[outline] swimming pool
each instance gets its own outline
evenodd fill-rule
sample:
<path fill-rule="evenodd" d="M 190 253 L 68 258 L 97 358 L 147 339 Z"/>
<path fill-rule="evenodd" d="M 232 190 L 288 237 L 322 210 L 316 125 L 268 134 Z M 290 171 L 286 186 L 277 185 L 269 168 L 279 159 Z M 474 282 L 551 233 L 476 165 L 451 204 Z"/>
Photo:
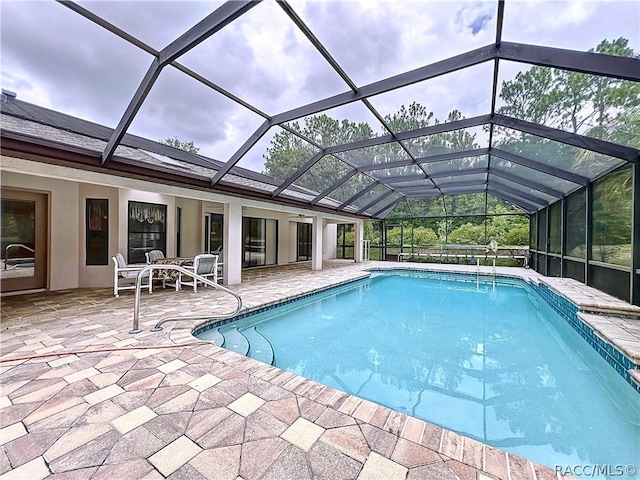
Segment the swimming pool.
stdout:
<path fill-rule="evenodd" d="M 470 277 L 399 272 L 380 276 L 246 318 L 221 328 L 243 331 L 251 338 L 257 330 L 273 346 L 276 366 L 452 430 L 548 466 L 639 464 L 638 447 L 640 443 L 640 412 L 637 392 L 525 282 L 499 279 L 494 287 L 491 283 L 478 283 Z M 211 330 L 198 336 L 210 339 Z"/>

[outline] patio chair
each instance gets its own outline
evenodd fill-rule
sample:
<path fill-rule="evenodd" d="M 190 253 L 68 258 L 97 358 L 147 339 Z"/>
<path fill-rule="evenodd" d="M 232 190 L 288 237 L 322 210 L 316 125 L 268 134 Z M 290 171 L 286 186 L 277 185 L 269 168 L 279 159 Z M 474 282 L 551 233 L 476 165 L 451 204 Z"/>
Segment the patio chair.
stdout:
<path fill-rule="evenodd" d="M 195 274 L 207 278 L 213 277 L 213 282 L 218 283 L 218 256 L 211 254 L 199 254 L 194 259 L 193 270 Z M 183 274 L 181 273 L 178 280 L 180 289 L 182 285 L 193 286 L 194 292 L 195 294 L 197 291 L 198 281 L 194 278 L 190 281 L 183 281 Z"/>
<path fill-rule="evenodd" d="M 151 264 L 158 260 L 166 258 L 164 254 L 161 250 L 153 250 L 144 253 L 147 260 L 147 264 Z M 152 283 L 154 280 L 158 280 L 162 281 L 162 287 L 165 288 L 166 286 L 166 281 L 165 277 L 161 275 L 157 270 L 152 279 Z"/>
<path fill-rule="evenodd" d="M 152 250 L 148 252 L 144 252 L 147 259 L 147 264 L 151 264 L 152 262 L 156 260 L 165 258 L 165 257 L 164 253 L 160 250 Z"/>
<path fill-rule="evenodd" d="M 112 258 L 114 265 L 114 296 L 119 298 L 119 290 L 131 290 L 135 289 L 135 284 L 137 276 L 141 269 L 147 265 L 141 264 L 133 264 L 127 265 L 122 253 L 116 253 Z M 142 286 L 148 288 L 150 294 L 152 291 L 152 284 L 149 277 L 149 272 L 147 272 L 142 279 Z M 122 285 L 123 282 L 127 285 Z"/>

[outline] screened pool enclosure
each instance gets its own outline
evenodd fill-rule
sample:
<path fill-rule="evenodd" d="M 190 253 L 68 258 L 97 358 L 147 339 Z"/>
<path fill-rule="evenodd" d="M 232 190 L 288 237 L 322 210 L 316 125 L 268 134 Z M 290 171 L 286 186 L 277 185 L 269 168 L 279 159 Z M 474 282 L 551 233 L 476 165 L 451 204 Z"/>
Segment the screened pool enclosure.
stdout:
<path fill-rule="evenodd" d="M 487 245 L 494 239 L 500 246 L 519 247 L 529 266 L 544 275 L 570 277 L 640 306 L 640 65 L 639 48 L 640 14 L 637 2 L 366 2 L 293 2 L 264 0 L 217 2 L 61 2 L 42 5 L 42 12 L 31 19 L 34 37 L 92 31 L 83 48 L 102 45 L 111 52 L 92 59 L 100 64 L 86 80 L 104 86 L 96 72 L 113 74 L 111 97 L 99 121 L 112 128 L 97 128 L 89 134 L 106 141 L 96 165 L 104 169 L 132 171 L 151 179 L 170 177 L 179 184 L 366 219 L 365 238 L 375 246 L 374 257 L 419 260 L 426 250 L 451 245 Z M 124 159 L 119 149 L 139 146 L 133 135 L 194 140 L 202 149 L 154 155 L 154 161 Z M 349 257 L 349 227 L 340 226 L 338 256 Z M 82 73 L 71 48 L 57 69 Z M 8 30 L 21 5 L 2 5 Z M 161 116 L 170 126 L 159 134 L 148 126 Z M 63 22 L 47 22 L 47 15 L 64 16 Z M 571 18 L 554 32 L 553 24 Z"/>

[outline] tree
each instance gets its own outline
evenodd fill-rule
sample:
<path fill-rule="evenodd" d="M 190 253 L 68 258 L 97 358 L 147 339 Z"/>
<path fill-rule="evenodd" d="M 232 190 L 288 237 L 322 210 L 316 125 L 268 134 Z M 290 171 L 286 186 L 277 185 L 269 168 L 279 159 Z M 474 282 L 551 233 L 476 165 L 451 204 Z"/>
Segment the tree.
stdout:
<path fill-rule="evenodd" d="M 573 133 L 585 133 L 591 136 L 599 136 L 598 133 L 611 122 L 617 120 L 629 110 L 640 105 L 640 83 L 601 76 L 575 72 L 553 68 L 535 66 L 525 72 L 519 72 L 513 80 L 503 82 L 500 95 L 505 104 L 498 109 L 499 113 L 525 120 L 567 130 Z M 634 50 L 628 46 L 628 39 L 619 38 L 610 42 L 605 39 L 588 52 L 627 57 L 635 57 Z"/>
<path fill-rule="evenodd" d="M 486 244 L 485 231 L 485 227 L 484 222 L 480 224 L 474 224 L 469 222 L 461 225 L 449 233 L 448 238 L 449 243 L 456 244 L 473 244 L 477 245 L 482 244 Z"/>
<path fill-rule="evenodd" d="M 513 80 L 503 82 L 500 96 L 505 104 L 498 109 L 498 113 L 588 136 L 637 147 L 640 142 L 640 83 L 552 68 L 534 66 L 526 72 L 519 72 Z M 496 138 L 497 146 L 516 154 L 592 178 L 609 169 L 612 161 L 607 156 L 587 149 L 575 147 L 534 135 L 509 131 L 498 128 Z M 619 38 L 612 41 L 604 40 L 588 52 L 627 57 L 637 57 L 625 38 Z M 516 170 L 522 167 L 512 166 Z"/>
<path fill-rule="evenodd" d="M 401 148 L 394 142 L 324 156 L 295 181 L 295 185 L 319 193 L 333 184 L 356 166 L 381 165 L 375 176 L 383 180 L 385 176 L 399 176 L 405 173 L 415 173 L 417 166 L 398 167 L 385 171 L 384 164 L 398 159 L 398 154 L 405 155 Z M 326 115 L 305 117 L 303 122 L 292 122 L 287 125 L 302 136 L 326 147 L 350 143 L 389 133 L 385 130 L 376 133 L 369 124 L 334 119 Z M 288 178 L 317 153 L 318 149 L 304 139 L 288 130 L 284 130 L 275 134 L 266 152 L 264 173 L 282 180 Z M 417 158 L 430 155 L 476 148 L 475 136 L 463 129 L 408 140 L 404 142 L 408 150 Z M 387 115 L 384 120 L 395 133 L 416 129 L 440 122 L 423 106 L 413 101 L 408 107 L 402 106 L 395 114 Z M 358 173 L 344 187 L 331 193 L 330 197 L 341 203 L 372 183 L 371 178 Z M 379 190 L 374 190 L 357 200 L 357 206 L 364 206 L 380 194 Z M 459 168 L 473 168 L 478 161 L 474 156 L 464 160 Z M 447 118 L 448 123 L 463 118 L 459 111 L 453 110 Z M 409 214 L 407 202 L 401 202 L 395 209 Z"/>
<path fill-rule="evenodd" d="M 597 181 L 594 185 L 593 214 L 593 223 L 592 258 L 599 261 L 630 266 L 631 262 L 632 204 L 632 168 L 630 165 L 617 170 L 606 177 Z"/>
<path fill-rule="evenodd" d="M 316 153 L 316 149 L 311 145 L 288 131 L 284 130 L 275 134 L 269 147 L 267 147 L 267 152 L 264 156 L 265 162 L 263 173 L 274 177 L 281 180 L 288 178 L 293 173 Z"/>
<path fill-rule="evenodd" d="M 629 109 L 640 105 L 640 86 L 638 83 L 599 76 L 593 80 L 591 91 L 593 98 L 597 126 L 602 126 L 609 122 L 614 118 L 618 118 L 622 115 Z M 628 46 L 628 40 L 621 37 L 611 42 L 604 40 L 594 49 L 598 53 L 627 57 L 640 57 L 634 54 L 633 49 Z"/>
<path fill-rule="evenodd" d="M 505 237 L 505 241 L 507 245 L 512 246 L 525 246 L 529 244 L 529 225 L 527 224 L 513 227 L 508 231 Z"/>
<path fill-rule="evenodd" d="M 308 142 L 288 130 L 283 130 L 275 134 L 264 156 L 265 164 L 263 173 L 282 180 L 287 179 L 300 167 L 317 153 L 318 149 Z M 333 146 L 373 137 L 374 133 L 370 126 L 364 122 L 359 123 L 351 122 L 345 119 L 340 121 L 323 114 L 304 118 L 302 126 L 298 121 L 289 123 L 288 127 L 324 147 Z M 339 178 L 335 172 L 330 172 L 333 182 Z M 309 185 L 308 188 L 318 187 L 316 185 Z"/>
<path fill-rule="evenodd" d="M 503 82 L 500 96 L 506 104 L 498 109 L 499 113 L 541 124 L 549 124 L 558 110 L 554 105 L 556 101 L 552 92 L 554 83 L 553 70 L 548 68 L 535 66 L 525 72 L 518 72 L 513 80 Z"/>
<path fill-rule="evenodd" d="M 199 147 L 195 146 L 192 141 L 186 142 L 181 141 L 176 137 L 168 138 L 164 140 L 160 140 L 160 144 L 161 143 L 195 154 L 199 153 Z"/>

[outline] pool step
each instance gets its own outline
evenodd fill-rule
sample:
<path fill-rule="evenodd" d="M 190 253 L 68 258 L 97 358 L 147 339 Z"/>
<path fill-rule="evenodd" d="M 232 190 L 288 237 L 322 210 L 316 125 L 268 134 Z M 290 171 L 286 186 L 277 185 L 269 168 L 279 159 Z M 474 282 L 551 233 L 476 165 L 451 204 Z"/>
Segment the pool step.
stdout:
<path fill-rule="evenodd" d="M 214 342 L 217 346 L 224 347 L 225 340 L 224 336 L 220 332 L 220 327 L 210 329 L 198 335 L 198 338 Z"/>
<path fill-rule="evenodd" d="M 248 356 L 269 365 L 273 365 L 274 359 L 274 354 L 272 346 L 268 340 L 259 332 L 255 326 L 243 331 L 244 336 L 248 338 L 250 345 L 249 353 Z"/>
<path fill-rule="evenodd" d="M 242 332 L 241 333 L 235 325 L 231 327 L 225 326 L 210 329 L 198 335 L 201 339 L 212 341 L 217 345 L 245 356 L 250 357 L 273 366 L 275 357 L 271 343 L 254 326 Z"/>
<path fill-rule="evenodd" d="M 220 332 L 224 338 L 224 347 L 229 350 L 233 351 L 242 355 L 247 356 L 249 351 L 249 341 L 242 333 L 238 331 L 237 326 L 233 326 L 232 328 L 228 330 L 220 331 Z"/>

